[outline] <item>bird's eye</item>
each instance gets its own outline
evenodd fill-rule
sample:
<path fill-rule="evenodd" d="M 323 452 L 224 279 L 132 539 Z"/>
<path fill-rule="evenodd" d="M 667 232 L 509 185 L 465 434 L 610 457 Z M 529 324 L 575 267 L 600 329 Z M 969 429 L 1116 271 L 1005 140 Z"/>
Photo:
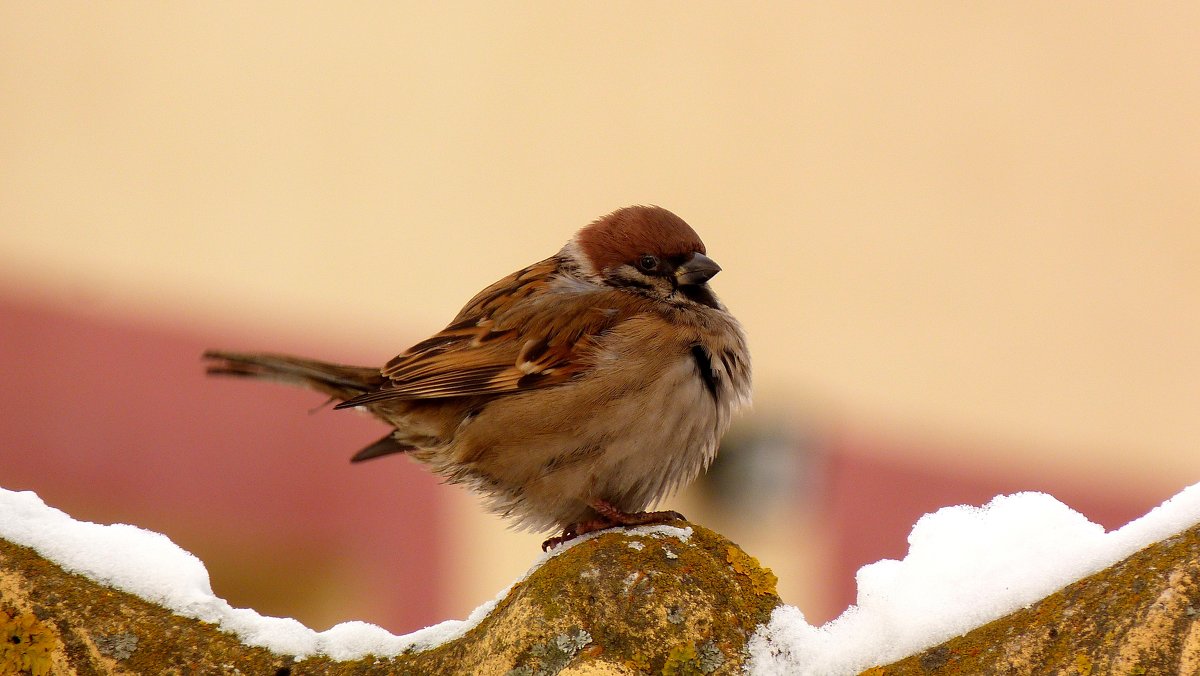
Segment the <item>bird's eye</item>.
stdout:
<path fill-rule="evenodd" d="M 657 257 L 650 255 L 643 255 L 638 258 L 637 265 L 643 272 L 651 272 L 657 269 L 659 265 L 659 261 Z"/>

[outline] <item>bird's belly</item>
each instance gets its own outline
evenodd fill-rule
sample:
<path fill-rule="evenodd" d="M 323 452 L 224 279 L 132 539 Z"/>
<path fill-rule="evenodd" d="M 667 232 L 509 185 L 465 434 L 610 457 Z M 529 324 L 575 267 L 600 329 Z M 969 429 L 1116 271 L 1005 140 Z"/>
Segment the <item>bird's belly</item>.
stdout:
<path fill-rule="evenodd" d="M 729 421 L 729 406 L 721 407 L 699 377 L 692 359 L 681 359 L 668 364 L 650 378 L 645 372 L 615 373 L 538 392 L 536 409 L 521 401 L 522 395 L 497 400 L 458 431 L 446 457 L 463 475 L 452 479 L 469 483 L 488 499 L 491 510 L 515 517 L 520 525 L 538 530 L 578 522 L 594 516 L 586 502 L 599 497 L 626 512 L 640 511 L 689 481 L 712 460 L 719 438 Z"/>

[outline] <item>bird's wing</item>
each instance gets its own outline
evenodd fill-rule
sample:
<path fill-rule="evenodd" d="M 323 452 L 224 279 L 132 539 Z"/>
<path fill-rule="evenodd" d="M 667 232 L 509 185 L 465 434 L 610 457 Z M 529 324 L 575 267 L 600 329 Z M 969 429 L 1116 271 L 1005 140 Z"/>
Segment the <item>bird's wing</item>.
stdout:
<path fill-rule="evenodd" d="M 381 371 L 386 380 L 380 388 L 340 403 L 338 409 L 392 399 L 426 399 L 511 393 L 564 383 L 592 366 L 595 340 L 622 320 L 638 312 L 638 303 L 631 303 L 627 294 L 556 276 L 558 262 L 553 257 L 504 278 L 475 296 L 448 327 L 391 360 Z"/>

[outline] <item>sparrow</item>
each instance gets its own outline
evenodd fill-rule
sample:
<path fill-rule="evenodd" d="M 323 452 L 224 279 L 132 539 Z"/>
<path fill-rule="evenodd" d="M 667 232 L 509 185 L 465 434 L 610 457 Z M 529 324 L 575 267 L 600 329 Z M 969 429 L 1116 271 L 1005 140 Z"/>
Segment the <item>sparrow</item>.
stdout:
<path fill-rule="evenodd" d="M 380 368 L 349 366 L 270 353 L 205 352 L 208 373 L 272 380 L 312 388 L 340 402 L 334 409 L 361 408 L 395 429 L 353 456 L 354 463 L 400 452 L 424 464 L 449 483 L 466 485 L 482 496 L 488 510 L 508 518 L 516 529 L 563 532 L 543 542 L 543 550 L 595 530 L 683 520 L 678 512 L 644 510 L 694 479 L 713 460 L 734 412 L 750 402 L 751 364 L 743 329 L 711 290 L 708 281 L 721 270 L 695 231 L 682 218 L 658 206 L 632 206 L 615 211 L 583 227 L 554 255 L 499 280 L 474 296 L 445 329 L 411 347 Z"/>

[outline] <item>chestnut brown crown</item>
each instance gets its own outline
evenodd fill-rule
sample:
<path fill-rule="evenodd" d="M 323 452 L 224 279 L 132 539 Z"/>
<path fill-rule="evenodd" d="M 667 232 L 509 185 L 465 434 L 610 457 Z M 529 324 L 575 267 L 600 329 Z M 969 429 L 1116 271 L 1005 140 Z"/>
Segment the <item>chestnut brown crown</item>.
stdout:
<path fill-rule="evenodd" d="M 699 236 L 683 219 L 666 209 L 655 206 L 633 206 L 620 209 L 598 219 L 581 230 L 575 238 L 581 251 L 598 272 L 635 262 L 639 256 L 650 255 L 666 260 L 687 260 L 695 254 L 705 255 L 706 249 Z"/>

